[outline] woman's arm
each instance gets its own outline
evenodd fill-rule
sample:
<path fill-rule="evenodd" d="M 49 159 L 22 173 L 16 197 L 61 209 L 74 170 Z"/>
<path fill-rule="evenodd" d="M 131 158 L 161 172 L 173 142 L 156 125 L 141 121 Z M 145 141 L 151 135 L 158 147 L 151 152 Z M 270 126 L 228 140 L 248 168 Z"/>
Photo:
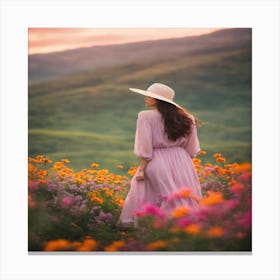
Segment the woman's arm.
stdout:
<path fill-rule="evenodd" d="M 141 161 L 137 170 L 136 175 L 136 180 L 139 181 L 144 180 L 144 175 L 146 167 L 149 161 L 143 158 L 141 158 Z"/>

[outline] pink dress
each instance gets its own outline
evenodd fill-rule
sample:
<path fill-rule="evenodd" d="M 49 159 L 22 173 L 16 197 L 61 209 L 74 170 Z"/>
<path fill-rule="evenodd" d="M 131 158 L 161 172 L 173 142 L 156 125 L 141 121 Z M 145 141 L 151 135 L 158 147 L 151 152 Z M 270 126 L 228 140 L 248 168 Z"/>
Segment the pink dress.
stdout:
<path fill-rule="evenodd" d="M 120 223 L 128 223 L 136 221 L 135 215 L 135 211 L 140 210 L 143 205 L 148 204 L 153 204 L 158 206 L 168 215 L 176 207 L 180 205 L 191 207 L 197 205 L 197 201 L 190 198 L 176 200 L 173 205 L 167 202 L 165 198 L 183 189 L 188 188 L 192 190 L 192 194 L 201 199 L 201 189 L 197 174 L 193 164 L 192 159 L 200 149 L 196 126 L 192 126 L 191 134 L 185 137 L 180 138 L 175 141 L 170 141 L 167 136 L 164 130 L 164 123 L 158 110 L 141 111 L 138 115 L 134 151 L 136 156 L 149 160 L 145 172 L 145 177 L 143 181 L 137 181 L 134 176 L 131 181 L 131 185 L 130 190 L 126 198 L 119 220 Z M 194 117 L 190 116 L 194 123 Z"/>

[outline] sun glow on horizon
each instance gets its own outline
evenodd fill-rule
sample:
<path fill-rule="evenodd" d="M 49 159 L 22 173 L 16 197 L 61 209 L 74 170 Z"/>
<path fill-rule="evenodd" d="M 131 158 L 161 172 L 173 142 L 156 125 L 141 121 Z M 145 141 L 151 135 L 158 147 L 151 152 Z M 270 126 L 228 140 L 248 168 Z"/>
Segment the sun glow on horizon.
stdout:
<path fill-rule="evenodd" d="M 116 28 L 72 28 L 29 28 L 28 33 L 28 53 L 30 54 L 48 53 L 95 46 L 121 44 L 162 39 L 186 37 L 187 36 L 196 36 L 213 32 L 223 28 L 120 28 L 122 29 Z"/>

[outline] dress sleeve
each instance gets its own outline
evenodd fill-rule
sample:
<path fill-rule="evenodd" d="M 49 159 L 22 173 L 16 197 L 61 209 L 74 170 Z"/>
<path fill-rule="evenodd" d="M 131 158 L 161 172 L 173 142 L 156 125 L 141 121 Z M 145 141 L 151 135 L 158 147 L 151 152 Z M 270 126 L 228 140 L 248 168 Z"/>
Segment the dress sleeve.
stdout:
<path fill-rule="evenodd" d="M 200 146 L 198 137 L 197 132 L 197 128 L 195 124 L 195 120 L 192 116 L 191 118 L 193 122 L 191 133 L 188 136 L 188 138 L 187 143 L 185 148 L 187 152 L 188 152 L 191 157 L 192 158 L 196 156 L 196 155 L 200 150 Z"/>
<path fill-rule="evenodd" d="M 152 132 L 151 127 L 149 123 L 145 118 L 141 112 L 138 114 L 137 123 L 135 137 L 134 154 L 139 157 L 147 160 L 151 160 L 153 155 L 152 136 Z"/>

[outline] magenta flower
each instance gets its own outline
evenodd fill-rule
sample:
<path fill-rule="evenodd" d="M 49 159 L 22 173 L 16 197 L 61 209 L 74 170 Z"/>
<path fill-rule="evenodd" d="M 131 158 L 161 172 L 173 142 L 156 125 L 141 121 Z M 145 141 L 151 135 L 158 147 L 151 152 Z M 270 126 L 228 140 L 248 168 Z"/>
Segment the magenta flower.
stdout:
<path fill-rule="evenodd" d="M 61 206 L 64 208 L 69 208 L 71 205 L 73 201 L 72 197 L 66 197 L 64 198 L 63 198 L 61 202 Z"/>
<path fill-rule="evenodd" d="M 251 210 L 248 210 L 248 211 L 244 213 L 242 218 L 237 221 L 238 225 L 239 225 L 244 228 L 246 229 L 250 229 L 252 225 L 252 214 Z"/>
<path fill-rule="evenodd" d="M 252 173 L 250 172 L 246 172 L 242 174 L 238 177 L 238 181 L 239 180 L 245 183 L 250 183 L 252 178 Z"/>
<path fill-rule="evenodd" d="M 158 218 L 165 218 L 166 216 L 164 212 L 157 206 L 152 204 L 148 204 L 150 205 L 145 205 L 143 210 L 141 210 L 135 211 L 135 215 L 138 217 L 141 217 L 146 215 L 150 215 L 154 216 Z"/>
<path fill-rule="evenodd" d="M 33 182 L 29 184 L 29 190 L 33 191 L 37 191 L 39 188 L 39 183 L 37 182 Z"/>

